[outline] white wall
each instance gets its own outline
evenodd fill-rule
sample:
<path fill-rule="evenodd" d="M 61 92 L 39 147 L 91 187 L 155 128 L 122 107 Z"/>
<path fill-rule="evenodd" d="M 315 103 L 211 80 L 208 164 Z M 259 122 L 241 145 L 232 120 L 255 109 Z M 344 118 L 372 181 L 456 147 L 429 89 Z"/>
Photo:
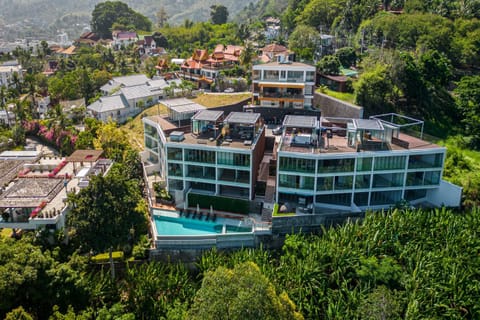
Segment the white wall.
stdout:
<path fill-rule="evenodd" d="M 440 185 L 438 188 L 427 191 L 427 200 L 436 206 L 440 206 L 444 205 L 450 207 L 456 207 L 460 206 L 462 193 L 463 188 L 460 187 L 444 180 L 441 180 Z"/>

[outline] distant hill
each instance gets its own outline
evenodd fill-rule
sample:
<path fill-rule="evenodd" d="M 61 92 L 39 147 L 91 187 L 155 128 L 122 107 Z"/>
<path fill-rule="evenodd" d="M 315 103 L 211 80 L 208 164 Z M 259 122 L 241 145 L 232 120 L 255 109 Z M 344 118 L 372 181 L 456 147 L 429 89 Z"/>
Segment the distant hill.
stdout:
<path fill-rule="evenodd" d="M 39 34 L 45 34 L 46 30 L 50 34 L 55 34 L 58 29 L 70 29 L 77 27 L 77 32 L 79 35 L 85 25 L 89 23 L 92 10 L 97 3 L 102 2 L 101 0 L 0 0 L 0 23 L 8 24 L 17 24 L 30 26 L 29 33 L 35 33 L 36 28 Z M 195 21 L 207 21 L 210 17 L 210 6 L 216 4 L 221 4 L 227 7 L 229 12 L 229 20 L 233 20 L 235 16 L 251 3 L 255 4 L 260 0 L 248 0 L 244 1 L 232 0 L 124 0 L 130 7 L 148 17 L 155 25 L 156 21 L 155 13 L 163 6 L 169 17 L 167 22 L 174 25 L 183 23 L 185 19 Z M 76 36 L 73 31 L 69 31 L 70 36 Z M 69 23 L 73 16 L 75 23 Z"/>

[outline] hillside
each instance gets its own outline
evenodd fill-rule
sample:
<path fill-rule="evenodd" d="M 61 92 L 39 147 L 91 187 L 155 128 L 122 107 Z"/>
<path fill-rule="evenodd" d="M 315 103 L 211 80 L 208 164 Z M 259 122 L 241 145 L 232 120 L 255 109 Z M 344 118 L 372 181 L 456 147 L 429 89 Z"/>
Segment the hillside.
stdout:
<path fill-rule="evenodd" d="M 54 36 L 58 30 L 66 30 L 72 38 L 80 34 L 84 26 L 89 24 L 91 12 L 96 4 L 103 1 L 96 0 L 0 0 L 0 29 L 11 29 L 2 27 L 4 25 L 20 24 L 22 28 L 28 27 L 29 31 L 16 35 L 19 37 L 45 35 Z M 247 6 L 251 3 L 255 4 L 258 0 L 237 1 L 233 0 L 178 0 L 174 1 L 168 0 L 124 0 L 130 7 L 148 17 L 152 22 L 156 23 L 155 13 L 163 6 L 169 17 L 168 24 L 181 24 L 186 19 L 194 21 L 207 21 L 210 16 L 210 6 L 214 4 L 221 4 L 227 7 L 229 12 L 229 18 L 232 19 Z M 8 39 L 9 33 L 5 32 L 4 37 Z"/>

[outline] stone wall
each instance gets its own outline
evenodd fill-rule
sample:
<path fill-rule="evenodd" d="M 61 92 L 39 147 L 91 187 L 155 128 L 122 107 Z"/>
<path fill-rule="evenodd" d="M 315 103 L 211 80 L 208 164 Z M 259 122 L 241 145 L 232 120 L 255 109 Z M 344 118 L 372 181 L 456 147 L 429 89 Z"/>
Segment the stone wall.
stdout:
<path fill-rule="evenodd" d="M 362 217 L 362 214 L 350 213 L 338 213 L 340 214 L 318 215 L 320 214 L 301 215 L 286 217 L 274 217 L 272 223 L 272 234 L 277 235 L 283 235 L 295 233 L 319 233 L 322 226 L 327 227 L 334 225 L 341 224 L 350 219 L 358 219 Z"/>
<path fill-rule="evenodd" d="M 314 106 L 320 109 L 322 116 L 327 117 L 332 117 L 355 118 L 363 118 L 363 107 L 352 104 L 329 96 L 323 93 L 315 92 L 314 99 Z"/>

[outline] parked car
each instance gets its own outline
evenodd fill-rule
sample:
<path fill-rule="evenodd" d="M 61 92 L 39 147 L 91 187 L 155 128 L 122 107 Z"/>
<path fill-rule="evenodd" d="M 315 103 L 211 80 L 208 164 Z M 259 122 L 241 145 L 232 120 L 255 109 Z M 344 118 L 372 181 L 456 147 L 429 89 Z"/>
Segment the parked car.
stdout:
<path fill-rule="evenodd" d="M 273 135 L 281 135 L 283 131 L 283 126 L 279 126 L 275 128 L 272 131 Z"/>
<path fill-rule="evenodd" d="M 235 90 L 234 89 L 230 87 L 230 88 L 225 89 L 224 92 L 227 93 L 233 93 Z"/>

